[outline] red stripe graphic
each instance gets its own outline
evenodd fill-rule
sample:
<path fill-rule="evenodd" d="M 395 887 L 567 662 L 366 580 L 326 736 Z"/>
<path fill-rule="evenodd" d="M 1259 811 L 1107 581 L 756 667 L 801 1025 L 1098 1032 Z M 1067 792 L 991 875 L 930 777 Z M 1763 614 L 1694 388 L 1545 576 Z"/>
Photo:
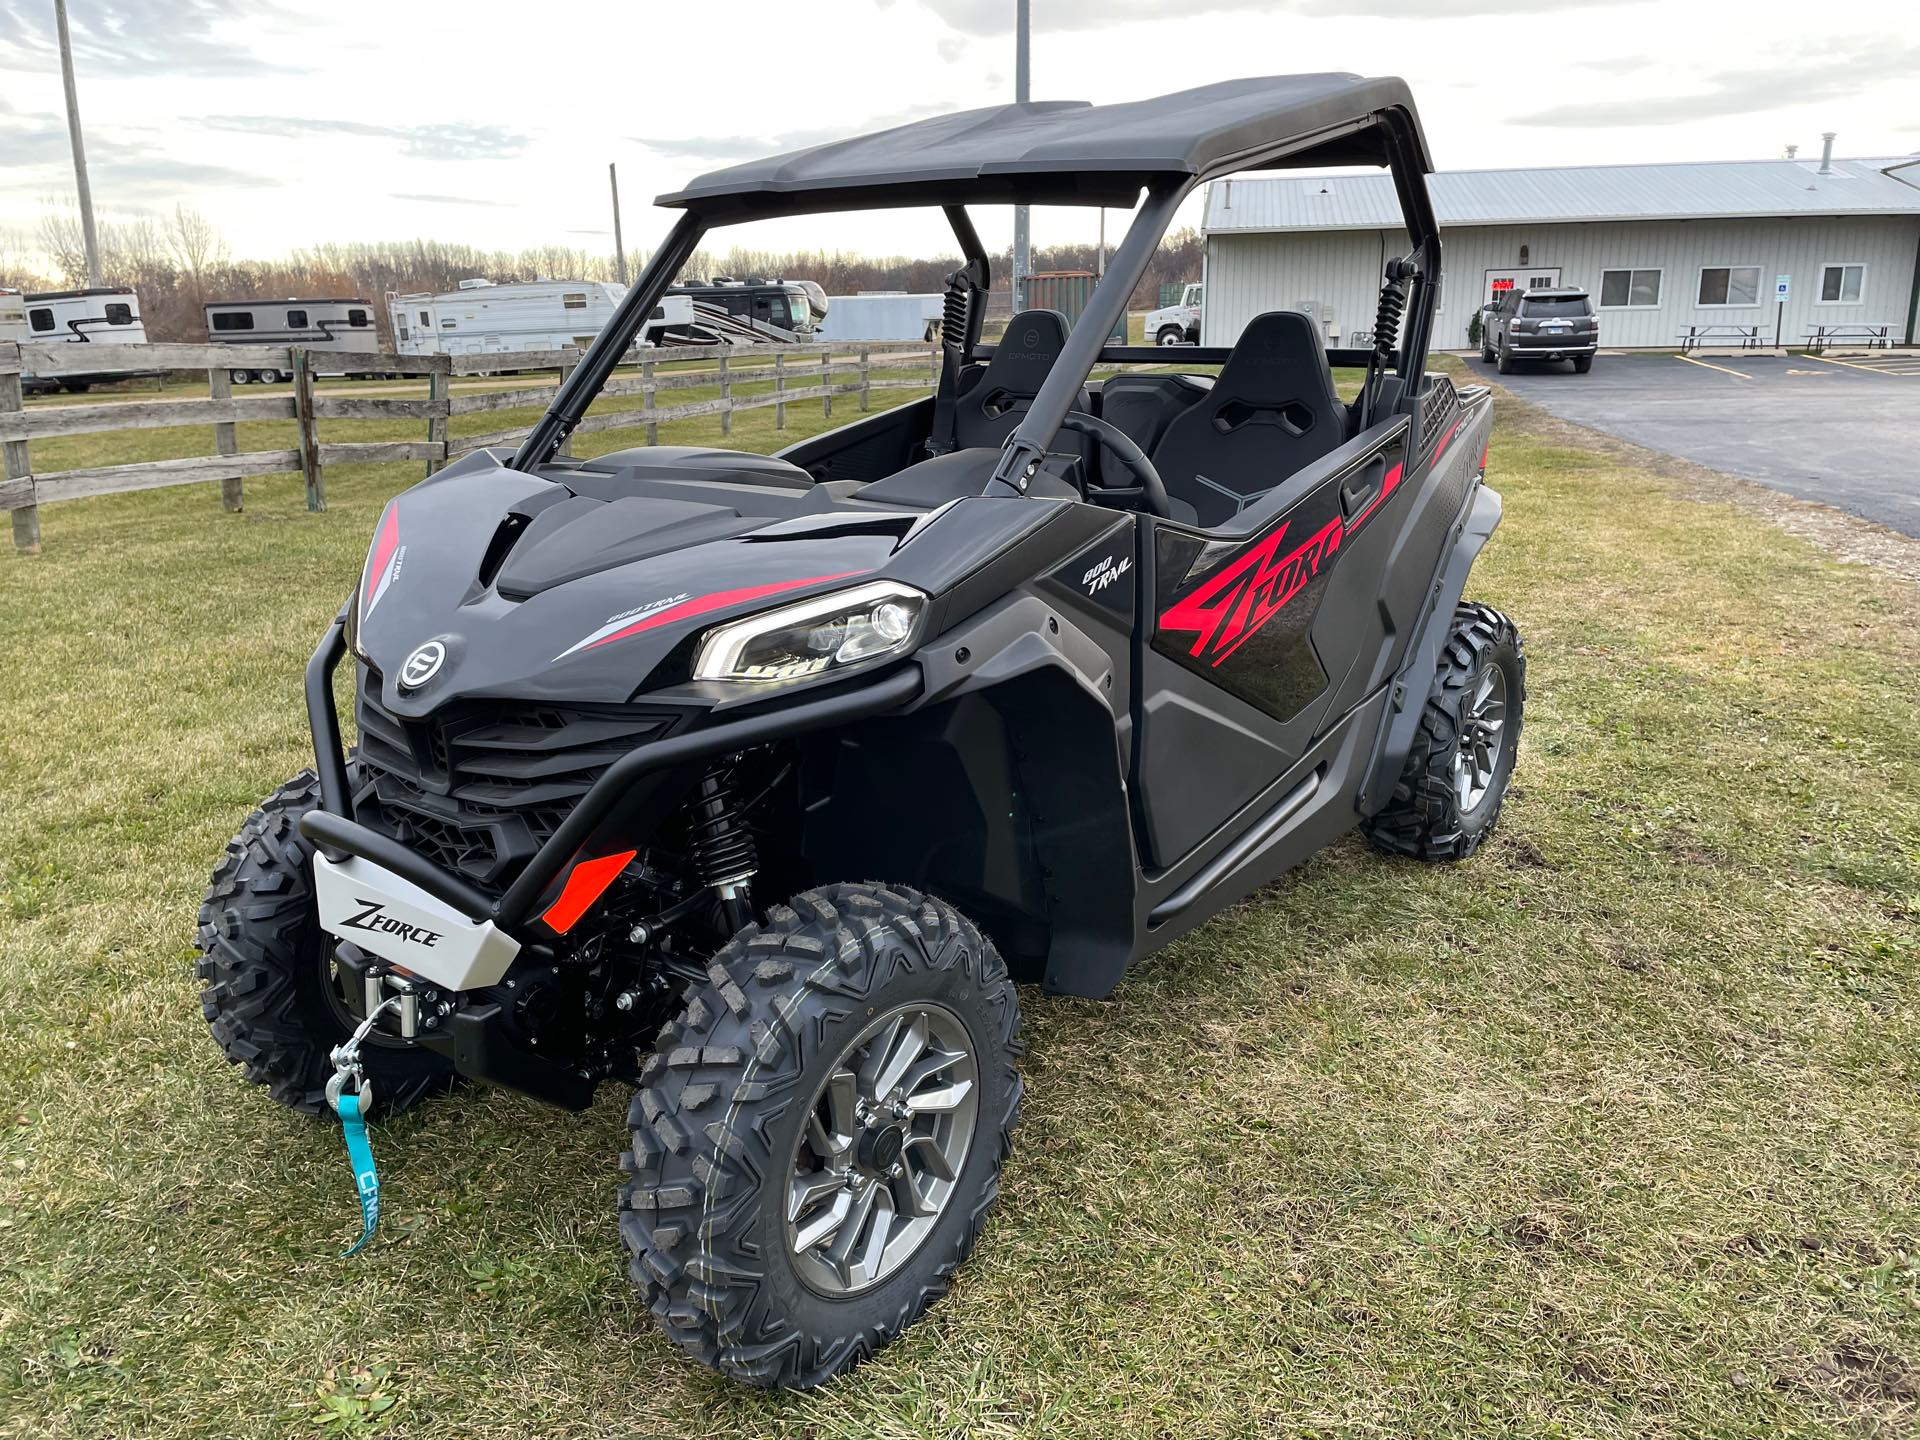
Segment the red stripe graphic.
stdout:
<path fill-rule="evenodd" d="M 641 617 L 631 624 L 593 641 L 582 649 L 592 649 L 670 623 L 790 590 L 867 573 L 856 571 L 803 578 L 717 592 L 687 600 Z"/>
<path fill-rule="evenodd" d="M 1385 473 L 1379 494 L 1346 526 L 1349 533 L 1360 526 L 1394 491 L 1402 479 L 1403 467 L 1397 463 Z"/>
<path fill-rule="evenodd" d="M 389 568 L 399 545 L 400 535 L 396 503 L 390 503 L 384 514 L 376 538 L 366 577 L 366 610 L 370 611 L 384 590 Z"/>

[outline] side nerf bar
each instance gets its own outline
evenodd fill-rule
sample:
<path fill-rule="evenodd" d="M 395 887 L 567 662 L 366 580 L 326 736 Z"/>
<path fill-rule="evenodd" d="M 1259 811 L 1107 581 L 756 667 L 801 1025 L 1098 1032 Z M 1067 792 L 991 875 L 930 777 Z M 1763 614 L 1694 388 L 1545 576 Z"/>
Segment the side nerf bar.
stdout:
<path fill-rule="evenodd" d="M 327 631 L 306 669 L 306 693 L 321 792 L 321 809 L 307 812 L 299 822 L 302 833 L 333 860 L 356 855 L 390 870 L 474 920 L 490 920 L 510 934 L 518 930 L 593 833 L 639 780 L 651 773 L 898 708 L 920 696 L 924 685 L 918 665 L 906 665 L 856 688 L 719 723 L 637 747 L 614 762 L 590 788 L 497 902 L 403 845 L 354 821 L 344 751 L 332 689 L 332 675 L 344 654 L 344 612 Z"/>

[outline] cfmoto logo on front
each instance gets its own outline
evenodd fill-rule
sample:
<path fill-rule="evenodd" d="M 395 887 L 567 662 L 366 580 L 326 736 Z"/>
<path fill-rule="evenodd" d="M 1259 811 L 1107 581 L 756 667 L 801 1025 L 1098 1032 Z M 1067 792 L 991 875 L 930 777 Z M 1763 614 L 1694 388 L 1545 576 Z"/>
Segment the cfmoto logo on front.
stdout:
<path fill-rule="evenodd" d="M 400 682 L 405 689 L 417 689 L 433 678 L 443 666 L 446 658 L 446 648 L 440 641 L 430 641 L 420 646 L 408 655 L 401 667 Z"/>

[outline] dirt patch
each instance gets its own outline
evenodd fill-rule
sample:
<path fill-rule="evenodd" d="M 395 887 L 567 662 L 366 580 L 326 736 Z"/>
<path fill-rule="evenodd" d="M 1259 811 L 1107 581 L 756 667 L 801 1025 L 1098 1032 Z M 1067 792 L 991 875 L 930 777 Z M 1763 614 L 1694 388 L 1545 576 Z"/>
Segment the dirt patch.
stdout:
<path fill-rule="evenodd" d="M 1674 482 L 1684 498 L 1710 503 L 1727 503 L 1758 515 L 1842 561 L 1873 566 L 1920 585 L 1920 540 L 1819 503 L 1800 499 L 1743 479 L 1558 418 L 1495 384 L 1503 405 L 1525 410 L 1529 424 L 1545 441 L 1599 454 Z"/>
<path fill-rule="evenodd" d="M 1775 1377 L 1775 1389 L 1802 1396 L 1836 1415 L 1860 1433 L 1871 1435 L 1906 1434 L 1920 1403 L 1920 1373 L 1892 1350 L 1862 1341 L 1846 1340 L 1812 1362 L 1787 1368 Z"/>

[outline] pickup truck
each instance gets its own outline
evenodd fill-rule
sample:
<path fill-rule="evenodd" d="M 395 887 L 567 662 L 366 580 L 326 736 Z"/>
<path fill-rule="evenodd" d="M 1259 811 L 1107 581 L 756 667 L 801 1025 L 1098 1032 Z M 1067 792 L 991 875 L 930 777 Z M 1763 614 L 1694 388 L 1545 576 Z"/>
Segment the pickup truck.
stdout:
<path fill-rule="evenodd" d="M 1199 343 L 1203 284 L 1195 282 L 1185 285 L 1180 303 L 1149 312 L 1145 318 L 1144 334 L 1154 345 L 1165 346 Z"/>
<path fill-rule="evenodd" d="M 1515 360 L 1570 360 L 1576 373 L 1589 373 L 1598 347 L 1598 322 L 1588 293 L 1578 288 L 1508 290 L 1482 309 L 1481 359 L 1496 363 L 1499 373 L 1510 374 Z"/>

